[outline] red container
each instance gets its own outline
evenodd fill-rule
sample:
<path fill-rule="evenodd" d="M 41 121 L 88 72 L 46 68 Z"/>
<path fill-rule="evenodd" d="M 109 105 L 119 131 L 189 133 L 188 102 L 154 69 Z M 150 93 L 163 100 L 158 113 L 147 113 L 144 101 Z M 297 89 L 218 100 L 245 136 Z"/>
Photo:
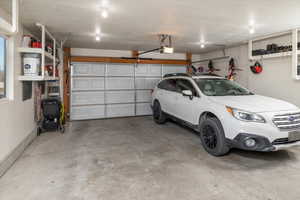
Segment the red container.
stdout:
<path fill-rule="evenodd" d="M 35 42 L 32 42 L 32 48 L 42 48 L 42 46 L 41 42 L 37 41 L 33 41 Z"/>

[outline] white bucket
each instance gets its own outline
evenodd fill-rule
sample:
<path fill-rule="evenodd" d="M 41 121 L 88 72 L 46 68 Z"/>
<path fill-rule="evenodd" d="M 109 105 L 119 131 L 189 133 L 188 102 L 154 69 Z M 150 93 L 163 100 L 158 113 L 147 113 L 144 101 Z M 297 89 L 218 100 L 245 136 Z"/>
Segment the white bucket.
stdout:
<path fill-rule="evenodd" d="M 40 58 L 39 54 L 24 54 L 23 59 L 23 71 L 25 76 L 28 75 L 39 75 L 40 63 Z"/>
<path fill-rule="evenodd" d="M 23 37 L 22 46 L 27 48 L 31 47 L 31 36 L 29 35 L 24 35 Z"/>

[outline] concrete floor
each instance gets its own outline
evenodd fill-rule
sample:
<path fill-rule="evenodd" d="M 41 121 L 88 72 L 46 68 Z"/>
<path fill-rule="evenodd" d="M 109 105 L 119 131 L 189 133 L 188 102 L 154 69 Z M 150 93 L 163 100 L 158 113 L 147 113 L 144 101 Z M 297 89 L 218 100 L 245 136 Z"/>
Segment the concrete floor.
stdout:
<path fill-rule="evenodd" d="M 300 148 L 270 153 L 262 153 L 234 150 L 227 156 L 218 158 L 208 155 L 201 146 L 199 138 L 192 131 L 172 123 L 164 125 L 157 125 L 153 122 L 151 117 L 140 117 L 136 118 L 129 118 L 75 122 L 71 123 L 64 135 L 57 133 L 47 133 L 37 138 L 14 165 L 0 180 L 0 199 L 7 200 L 111 200 L 165 200 L 169 199 L 176 200 L 215 200 L 219 199 L 238 200 L 244 199 L 281 200 L 285 199 L 292 200 L 300 199 L 300 191 L 298 187 L 300 178 Z"/>

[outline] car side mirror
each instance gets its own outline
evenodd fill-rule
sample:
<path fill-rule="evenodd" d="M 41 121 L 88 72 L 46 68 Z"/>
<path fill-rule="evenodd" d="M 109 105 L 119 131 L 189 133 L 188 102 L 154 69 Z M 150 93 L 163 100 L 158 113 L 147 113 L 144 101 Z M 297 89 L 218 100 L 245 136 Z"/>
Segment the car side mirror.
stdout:
<path fill-rule="evenodd" d="M 183 96 L 188 96 L 192 101 L 193 97 L 193 94 L 191 90 L 183 90 L 182 93 Z"/>

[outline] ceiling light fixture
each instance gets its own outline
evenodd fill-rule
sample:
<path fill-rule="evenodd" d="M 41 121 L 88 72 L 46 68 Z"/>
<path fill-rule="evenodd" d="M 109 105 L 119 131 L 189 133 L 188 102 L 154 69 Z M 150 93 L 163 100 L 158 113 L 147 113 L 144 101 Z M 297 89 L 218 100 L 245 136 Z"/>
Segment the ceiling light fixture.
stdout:
<path fill-rule="evenodd" d="M 201 48 L 205 48 L 205 44 L 202 43 L 200 46 Z"/>
<path fill-rule="evenodd" d="M 99 41 L 101 40 L 101 38 L 98 34 L 96 37 L 96 41 L 100 42 Z"/>
<path fill-rule="evenodd" d="M 99 28 L 97 28 L 96 31 L 96 35 L 100 35 L 101 32 Z"/>
<path fill-rule="evenodd" d="M 255 30 L 254 26 L 250 26 L 249 32 L 250 34 L 254 34 L 255 32 Z"/>
<path fill-rule="evenodd" d="M 108 11 L 105 9 L 104 8 L 101 14 L 103 18 L 107 18 L 108 16 Z"/>

